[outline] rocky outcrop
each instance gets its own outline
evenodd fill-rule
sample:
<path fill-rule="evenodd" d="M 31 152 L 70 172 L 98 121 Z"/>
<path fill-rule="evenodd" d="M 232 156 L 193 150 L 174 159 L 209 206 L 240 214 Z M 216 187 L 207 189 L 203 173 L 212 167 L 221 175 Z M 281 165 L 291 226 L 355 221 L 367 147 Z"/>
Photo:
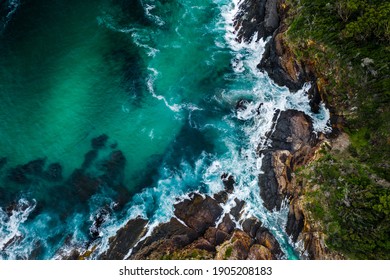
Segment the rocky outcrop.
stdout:
<path fill-rule="evenodd" d="M 240 225 L 241 211 L 245 202 L 235 199 L 236 204 L 229 213 L 224 213 L 222 205 L 227 202 L 220 202 L 210 196 L 193 193 L 186 199 L 176 204 L 174 212 L 175 216 L 168 222 L 160 224 L 154 228 L 151 234 L 145 238 L 145 234 L 148 230 L 148 220 L 139 218 L 128 221 L 124 227 L 120 228 L 114 236 L 110 238 L 108 250 L 98 257 L 102 259 L 124 259 L 127 255 L 129 259 L 241 259 L 278 259 L 284 256 L 278 243 L 269 230 L 263 227 L 261 222 L 255 218 L 246 219 Z M 85 258 L 95 249 L 91 248 L 82 254 L 73 250 L 71 255 L 63 258 Z M 233 184 L 234 178 L 222 174 L 221 179 Z M 103 215 L 97 215 L 95 220 L 98 224 Z M 226 190 L 221 192 L 219 196 L 228 196 Z M 225 188 L 230 189 L 230 185 Z"/>
<path fill-rule="evenodd" d="M 268 149 L 258 151 L 259 155 L 263 156 L 261 171 L 263 172 L 259 177 L 260 193 L 263 199 L 265 207 L 270 210 L 274 209 L 279 210 L 285 197 L 293 195 L 295 191 L 292 185 L 292 174 L 296 168 L 306 163 L 310 160 L 310 156 L 314 153 L 315 148 L 318 141 L 316 137 L 313 133 L 313 128 L 311 119 L 302 112 L 294 110 L 287 110 L 289 111 L 276 112 L 274 120 L 277 120 L 271 130 L 272 132 L 268 136 L 271 143 Z"/>
<path fill-rule="evenodd" d="M 259 177 L 260 193 L 263 199 L 265 207 L 271 211 L 280 209 L 282 202 L 287 199 L 289 204 L 289 209 L 288 218 L 286 226 L 286 233 L 291 236 L 293 242 L 302 241 L 305 254 L 311 259 L 339 259 L 341 256 L 330 251 L 326 246 L 324 240 L 324 235 L 321 230 L 315 222 L 308 218 L 310 215 L 304 207 L 303 198 L 302 194 L 305 186 L 297 182 L 294 173 L 298 168 L 304 166 L 315 158 L 321 144 L 325 139 L 323 135 L 316 136 L 313 132 L 312 120 L 302 112 L 291 110 L 281 112 L 276 112 L 274 126 L 268 136 L 270 143 L 270 148 L 258 152 L 263 156 L 262 165 L 262 173 Z"/>
<path fill-rule="evenodd" d="M 240 42 L 245 41 L 247 42 L 253 39 L 258 40 L 264 37 L 267 37 L 273 34 L 274 31 L 278 28 L 279 24 L 279 15 L 277 11 L 277 0 L 245 0 L 241 2 L 239 8 L 239 12 L 235 15 L 234 22 L 234 27 L 237 33 L 236 40 Z M 252 37 L 257 34 L 257 39 Z"/>
<path fill-rule="evenodd" d="M 199 234 L 203 234 L 206 229 L 214 225 L 217 219 L 221 216 L 222 212 L 222 207 L 215 200 L 208 196 L 204 198 L 198 194 L 194 194 L 190 200 L 187 199 L 180 203 L 175 206 L 175 216 L 184 222 L 187 226 L 195 231 Z"/>
<path fill-rule="evenodd" d="M 141 218 L 137 218 L 129 221 L 125 226 L 118 230 L 117 234 L 109 239 L 110 248 L 99 258 L 103 259 L 110 259 L 117 260 L 124 259 L 129 251 L 136 243 L 146 232 L 147 220 Z"/>
<path fill-rule="evenodd" d="M 318 113 L 320 104 L 323 99 L 319 90 L 317 82 L 317 78 L 314 66 L 310 61 L 301 61 L 296 58 L 287 42 L 285 38 L 285 33 L 288 27 L 285 22 L 288 10 L 288 7 L 283 0 L 278 0 L 276 5 L 280 20 L 280 24 L 274 31 L 271 38 L 266 45 L 263 57 L 258 66 L 261 71 L 266 71 L 271 79 L 277 84 L 281 86 L 287 86 L 290 90 L 295 91 L 301 89 L 304 84 L 308 82 L 312 84 L 312 86 L 308 92 L 310 100 L 310 105 L 314 113 Z"/>

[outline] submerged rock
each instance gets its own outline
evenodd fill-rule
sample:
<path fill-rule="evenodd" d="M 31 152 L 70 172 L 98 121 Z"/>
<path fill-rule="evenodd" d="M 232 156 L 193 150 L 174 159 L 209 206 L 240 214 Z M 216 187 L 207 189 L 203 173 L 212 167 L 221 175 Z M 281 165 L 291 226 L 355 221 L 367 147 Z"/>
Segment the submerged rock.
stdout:
<path fill-rule="evenodd" d="M 106 134 L 103 134 L 99 136 L 92 139 L 91 141 L 91 145 L 93 149 L 100 149 L 104 147 L 105 147 L 106 143 L 107 143 L 108 137 Z"/>
<path fill-rule="evenodd" d="M 0 171 L 7 163 L 8 159 L 5 157 L 1 157 L 0 160 Z"/>
<path fill-rule="evenodd" d="M 52 163 L 54 164 L 50 164 L 44 174 L 45 179 L 49 180 L 47 181 L 51 181 L 55 182 L 60 181 L 63 179 L 62 174 L 62 166 L 58 163 Z"/>

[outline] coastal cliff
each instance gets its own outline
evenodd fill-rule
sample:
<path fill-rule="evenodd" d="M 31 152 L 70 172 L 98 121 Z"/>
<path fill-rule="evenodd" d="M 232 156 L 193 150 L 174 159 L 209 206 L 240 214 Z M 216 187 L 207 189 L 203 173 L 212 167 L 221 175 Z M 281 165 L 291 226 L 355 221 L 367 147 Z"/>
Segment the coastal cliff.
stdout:
<path fill-rule="evenodd" d="M 332 48 L 322 41 L 301 33 L 297 36 L 297 29 L 307 27 L 300 21 L 302 16 L 298 12 L 307 13 L 309 8 L 300 5 L 297 1 L 275 0 L 242 0 L 234 20 L 237 42 L 268 39 L 263 57 L 258 63 L 258 71 L 264 71 L 277 85 L 288 87 L 291 92 L 300 90 L 306 82 L 311 84 L 308 94 L 312 113 L 317 114 L 324 102 L 329 111 L 331 131 L 327 133 L 315 133 L 312 119 L 304 113 L 296 110 L 275 111 L 272 128 L 266 136 L 270 144 L 268 148 L 258 147 L 256 152 L 261 161 L 261 172 L 258 176 L 259 189 L 265 208 L 271 211 L 279 211 L 286 200 L 289 208 L 285 230 L 299 252 L 301 257 L 310 259 L 389 258 L 389 212 L 390 186 L 386 172 L 389 166 L 387 157 L 390 140 L 383 118 L 389 120 L 384 108 L 388 101 L 387 94 L 380 91 L 373 93 L 382 103 L 373 109 L 373 104 L 362 103 L 362 94 L 357 81 L 364 76 L 367 80 L 363 81 L 365 89 L 372 82 L 375 86 L 380 74 L 387 79 L 386 68 L 377 70 L 369 58 L 359 56 L 363 70 L 342 62 L 350 57 L 341 51 L 335 56 Z M 235 199 L 233 208 L 225 214 L 224 209 L 235 184 L 233 176 L 221 173 L 221 180 L 226 189 L 212 197 L 194 192 L 174 206 L 174 216 L 168 222 L 155 226 L 148 235 L 148 221 L 140 217 L 130 220 L 110 238 L 108 250 L 97 258 L 103 259 L 252 259 L 263 260 L 284 258 L 283 253 L 275 237 L 258 218 L 241 216 L 246 201 Z M 375 116 L 366 115 L 367 121 L 358 123 L 368 106 L 378 115 L 381 121 L 378 129 L 383 132 L 376 134 L 367 126 Z M 62 257 L 69 259 L 85 259 L 94 253 L 93 249 L 85 252 L 74 251 Z M 323 1 L 313 1 L 315 8 L 327 7 Z M 367 151 L 367 159 L 362 158 L 363 151 Z M 379 150 L 383 155 L 375 157 Z M 380 144 L 380 149 L 371 147 Z"/>
<path fill-rule="evenodd" d="M 264 173 L 260 178 L 261 193 L 266 207 L 270 209 L 279 208 L 282 200 L 287 197 L 289 201 L 289 212 L 286 232 L 292 237 L 293 241 L 302 243 L 304 248 L 302 254 L 311 259 L 370 258 L 389 258 L 388 232 L 389 210 L 389 184 L 387 172 L 389 164 L 388 159 L 389 152 L 388 115 L 383 110 L 389 100 L 388 82 L 389 78 L 388 57 L 381 57 L 384 53 L 388 53 L 388 39 L 382 34 L 375 43 L 358 38 L 345 38 L 345 31 L 349 26 L 347 20 L 340 18 L 342 0 L 333 7 L 321 0 L 308 3 L 280 0 L 278 4 L 280 24 L 273 34 L 267 45 L 265 53 L 258 67 L 267 73 L 278 84 L 296 92 L 305 83 L 310 82 L 312 86 L 308 93 L 312 110 L 316 114 L 321 102 L 325 103 L 331 114 L 332 132 L 325 135 L 318 135 L 313 138 L 299 130 L 295 120 L 296 114 L 285 112 L 291 116 L 279 118 L 277 126 L 286 126 L 280 130 L 287 134 L 278 135 L 277 130 L 271 135 L 273 146 L 272 150 L 260 152 L 264 154 L 262 169 Z M 320 33 L 330 28 L 317 23 L 332 19 L 339 30 L 333 27 L 332 34 Z M 301 115 L 300 128 L 311 131 L 308 118 Z M 364 8 L 376 13 L 381 7 L 386 14 L 385 6 L 368 6 L 361 1 Z M 309 13 L 315 10 L 320 11 L 316 18 Z M 313 19 L 311 23 L 304 24 L 304 17 Z M 374 56 L 382 59 L 376 59 L 377 65 L 372 61 Z M 343 45 L 348 43 L 350 49 L 346 49 Z M 293 149 L 297 142 L 299 149 Z M 351 11 L 350 20 L 354 19 Z"/>

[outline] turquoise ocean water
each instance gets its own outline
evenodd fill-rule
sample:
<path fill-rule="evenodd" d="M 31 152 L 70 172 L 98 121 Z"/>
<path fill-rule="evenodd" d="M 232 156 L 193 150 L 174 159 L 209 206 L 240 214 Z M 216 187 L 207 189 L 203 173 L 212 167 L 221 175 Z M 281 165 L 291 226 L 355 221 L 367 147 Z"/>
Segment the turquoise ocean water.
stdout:
<path fill-rule="evenodd" d="M 91 232 L 92 220 L 104 208 L 108 217 L 98 234 L 100 252 L 104 251 L 109 237 L 130 218 L 140 216 L 150 219 L 150 232 L 158 222 L 168 221 L 173 213 L 173 204 L 193 191 L 210 194 L 223 190 L 220 174 L 227 172 L 236 177 L 237 186 L 226 207 L 227 212 L 236 197 L 247 201 L 246 214 L 260 218 L 276 236 L 288 258 L 300 257 L 284 232 L 287 209 L 271 213 L 262 206 L 257 179 L 261 163 L 255 152 L 258 146 L 266 146 L 265 133 L 270 129 L 275 110 L 292 108 L 304 111 L 312 117 L 317 131 L 327 129 L 328 112 L 323 108 L 317 116 L 310 112 L 306 91 L 310 85 L 295 94 L 277 86 L 256 67 L 261 58 L 265 42 L 238 43 L 234 39 L 233 16 L 237 9 L 237 0 L 54 0 L 2 0 L 0 29 L 0 259 L 55 259 L 59 251 L 72 246 L 86 246 L 96 239 Z M 241 98 L 249 101 L 246 110 L 236 111 L 235 106 Z"/>

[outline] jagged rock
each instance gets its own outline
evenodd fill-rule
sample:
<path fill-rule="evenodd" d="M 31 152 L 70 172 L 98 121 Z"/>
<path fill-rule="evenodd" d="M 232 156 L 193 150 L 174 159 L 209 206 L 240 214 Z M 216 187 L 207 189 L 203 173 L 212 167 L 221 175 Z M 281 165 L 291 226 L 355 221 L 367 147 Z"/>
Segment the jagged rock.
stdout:
<path fill-rule="evenodd" d="M 238 111 L 247 109 L 247 107 L 249 103 L 249 101 L 244 99 L 240 99 L 236 104 L 235 110 L 236 109 Z"/>
<path fill-rule="evenodd" d="M 245 204 L 245 202 L 240 200 L 236 198 L 234 200 L 236 204 L 231 210 L 230 213 L 237 221 L 239 220 L 241 216 L 241 212 Z"/>
<path fill-rule="evenodd" d="M 291 194 L 293 191 L 291 187 L 292 173 L 295 167 L 306 163 L 314 152 L 313 148 L 317 143 L 317 139 L 313 132 L 313 127 L 311 119 L 302 112 L 294 110 L 287 110 L 274 115 L 279 114 L 279 118 L 275 118 L 277 121 L 274 126 L 273 133 L 268 137 L 272 142 L 272 147 L 258 153 L 264 154 L 261 169 L 264 173 L 259 176 L 260 193 L 263 199 L 265 207 L 270 210 L 274 209 L 279 210 L 286 195 Z"/>
<path fill-rule="evenodd" d="M 246 259 L 249 253 L 250 248 L 253 242 L 248 234 L 240 230 L 235 230 L 230 240 L 226 241 L 221 245 L 217 248 L 217 252 L 216 259 L 221 260 L 242 260 Z"/>
<path fill-rule="evenodd" d="M 109 208 L 107 207 L 105 208 L 101 208 L 96 214 L 93 219 L 93 222 L 89 230 L 90 232 L 90 236 L 94 239 L 98 238 L 100 235 L 100 229 L 103 224 L 109 219 L 110 213 Z"/>
<path fill-rule="evenodd" d="M 198 238 L 199 234 L 194 230 L 184 225 L 175 218 L 173 218 L 167 223 L 161 224 L 153 230 L 152 234 L 133 249 L 133 253 L 130 257 L 130 259 L 158 259 L 173 252 L 186 246 Z"/>
<path fill-rule="evenodd" d="M 221 191 L 221 192 L 214 194 L 213 197 L 218 203 L 222 203 L 223 204 L 227 202 L 228 197 L 228 193 L 225 191 Z"/>
<path fill-rule="evenodd" d="M 254 244 L 250 249 L 247 259 L 250 260 L 271 260 L 273 259 L 272 254 L 270 250 L 264 246 L 258 244 Z"/>
<path fill-rule="evenodd" d="M 234 189 L 234 187 L 235 181 L 233 176 L 226 173 L 225 173 L 221 175 L 221 178 L 225 188 L 225 191 L 228 193 L 232 193 Z"/>
<path fill-rule="evenodd" d="M 258 244 L 262 245 L 270 250 L 274 259 L 276 259 L 284 253 L 282 252 L 279 244 L 275 238 L 268 230 L 264 228 L 261 228 L 257 231 L 256 236 L 256 240 Z"/>
<path fill-rule="evenodd" d="M 229 214 L 225 214 L 225 215 L 222 221 L 218 226 L 218 229 L 229 234 L 233 231 L 236 225 L 235 224 L 231 219 Z"/>
<path fill-rule="evenodd" d="M 242 227 L 245 232 L 248 233 L 250 237 L 255 238 L 256 236 L 257 231 L 259 230 L 261 226 L 261 222 L 258 219 L 254 218 L 250 218 L 248 219 L 247 219 L 243 222 Z"/>
<path fill-rule="evenodd" d="M 323 233 L 316 231 L 309 232 L 311 231 L 302 233 L 302 239 L 304 243 L 304 247 L 309 257 L 309 259 L 320 260 L 339 260 L 344 259 L 344 256 L 336 252 L 331 252 L 327 247 L 324 242 L 325 238 Z"/>
<path fill-rule="evenodd" d="M 215 200 L 208 196 L 204 198 L 198 194 L 193 194 L 193 198 L 189 200 L 187 199 L 180 203 L 175 205 L 175 209 L 174 214 L 180 219 L 188 226 L 193 229 L 199 234 L 203 234 L 206 230 L 208 228 L 215 225 L 216 220 L 221 216 L 222 212 L 222 208 Z"/>
<path fill-rule="evenodd" d="M 215 246 L 212 245 L 209 241 L 202 237 L 192 243 L 190 246 L 191 249 L 195 249 L 204 250 L 210 252 L 215 252 Z"/>
<path fill-rule="evenodd" d="M 259 69 L 267 72 L 269 77 L 277 84 L 280 86 L 286 86 L 292 91 L 297 91 L 302 88 L 303 85 L 306 80 L 303 75 L 303 71 L 300 65 L 295 60 L 291 58 L 292 54 L 284 47 L 280 33 L 277 31 L 265 46 L 265 50 L 262 59 L 258 65 Z"/>
<path fill-rule="evenodd" d="M 268 153 L 263 157 L 262 164 L 262 168 L 263 174 L 259 175 L 260 194 L 263 200 L 263 204 L 268 210 L 272 210 L 276 208 L 276 210 L 280 210 L 281 204 L 285 196 L 280 192 L 275 173 L 273 166 L 272 157 L 272 153 Z"/>
<path fill-rule="evenodd" d="M 250 41 L 257 32 L 257 38 L 253 38 L 256 40 L 272 35 L 274 31 L 278 28 L 280 19 L 277 10 L 277 0 L 245 0 L 240 3 L 239 12 L 235 15 L 234 22 L 234 26 L 237 33 L 236 39 L 240 42 L 243 41 Z"/>
<path fill-rule="evenodd" d="M 294 110 L 289 110 L 281 112 L 275 127 L 274 131 L 269 138 L 272 142 L 272 150 L 287 150 L 291 152 L 295 152 L 305 145 L 309 145 L 313 144 L 315 139 L 315 135 L 313 135 L 313 129 L 312 120 L 306 115 L 302 112 Z"/>
<path fill-rule="evenodd" d="M 298 237 L 302 230 L 304 226 L 304 215 L 302 211 L 296 202 L 298 200 L 295 198 L 290 201 L 288 219 L 286 227 L 286 233 L 291 236 L 292 236 L 292 240 L 295 242 L 297 241 Z"/>
<path fill-rule="evenodd" d="M 146 229 L 147 221 L 141 218 L 135 218 L 137 219 L 130 220 L 125 226 L 118 230 L 115 236 L 110 238 L 109 243 L 110 244 L 109 249 L 99 258 L 103 259 L 118 260 L 122 260 L 126 256 L 129 251 L 142 236 L 146 233 Z"/>
<path fill-rule="evenodd" d="M 311 87 L 308 91 L 309 101 L 310 99 L 309 103 L 312 112 L 317 114 L 319 113 L 320 105 L 322 101 L 322 99 L 317 83 L 315 79 L 313 79 L 313 82 Z"/>

